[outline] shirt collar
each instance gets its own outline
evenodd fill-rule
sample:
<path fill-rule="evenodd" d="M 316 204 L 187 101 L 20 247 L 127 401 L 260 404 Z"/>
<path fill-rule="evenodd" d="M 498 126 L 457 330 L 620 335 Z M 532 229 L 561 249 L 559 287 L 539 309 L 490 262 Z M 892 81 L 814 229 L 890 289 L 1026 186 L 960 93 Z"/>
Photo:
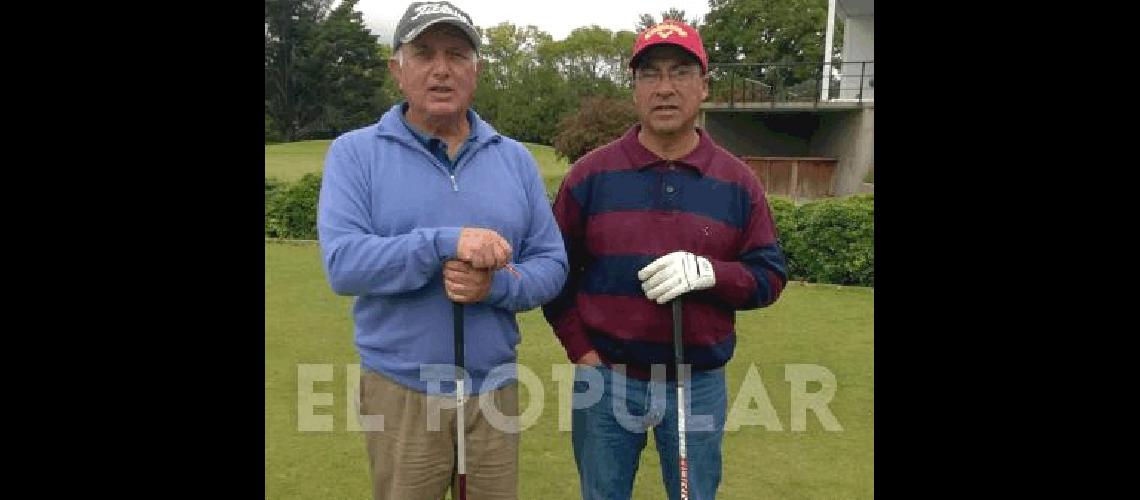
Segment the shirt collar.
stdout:
<path fill-rule="evenodd" d="M 405 100 L 400 105 L 400 111 L 399 115 L 402 122 L 418 141 L 426 148 L 430 150 L 432 141 L 437 141 L 444 142 L 442 139 L 422 131 L 407 120 L 406 113 L 409 107 L 409 103 Z M 469 135 L 466 142 L 470 142 L 475 141 L 478 137 L 475 125 L 476 121 L 472 110 L 468 109 L 466 113 L 466 117 L 469 123 Z"/>
<path fill-rule="evenodd" d="M 646 148 L 638 139 L 638 134 L 641 129 L 641 123 L 632 126 L 620 139 L 620 147 L 631 161 L 631 168 L 639 170 L 663 163 L 667 161 Z M 710 163 L 715 151 L 714 145 L 711 138 L 703 128 L 696 127 L 699 137 L 699 141 L 697 147 L 683 158 L 673 161 L 673 163 L 689 167 L 696 171 L 702 176 L 707 175 Z"/>

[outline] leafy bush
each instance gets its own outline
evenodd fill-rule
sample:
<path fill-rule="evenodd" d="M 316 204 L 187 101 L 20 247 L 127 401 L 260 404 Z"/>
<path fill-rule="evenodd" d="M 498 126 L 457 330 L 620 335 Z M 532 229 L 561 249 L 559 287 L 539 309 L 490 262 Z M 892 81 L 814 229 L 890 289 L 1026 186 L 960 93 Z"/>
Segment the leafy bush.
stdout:
<path fill-rule="evenodd" d="M 812 201 L 798 206 L 787 198 L 770 196 L 768 200 L 780 244 L 787 260 L 790 279 L 814 282 L 850 285 L 874 286 L 874 194 L 860 194 L 841 198 L 828 198 Z M 273 238 L 300 239 L 317 239 L 316 218 L 321 178 L 319 173 L 309 173 L 294 183 L 284 183 L 272 178 L 265 178 L 265 236 Z"/>
<path fill-rule="evenodd" d="M 317 239 L 316 219 L 317 215 L 317 203 L 320 189 L 321 177 L 320 173 L 307 173 L 298 181 L 284 185 L 266 177 L 265 210 L 265 237 L 295 239 Z"/>
<path fill-rule="evenodd" d="M 874 286 L 874 194 L 861 194 L 842 198 L 825 198 L 796 207 L 786 200 L 775 198 L 769 201 L 779 234 L 781 244 L 788 262 L 790 279 L 850 285 Z"/>
<path fill-rule="evenodd" d="M 638 119 L 632 100 L 628 98 L 596 96 L 584 99 L 577 110 L 563 118 L 559 123 L 553 146 L 556 152 L 572 163 L 592 150 L 617 139 L 631 127 Z"/>

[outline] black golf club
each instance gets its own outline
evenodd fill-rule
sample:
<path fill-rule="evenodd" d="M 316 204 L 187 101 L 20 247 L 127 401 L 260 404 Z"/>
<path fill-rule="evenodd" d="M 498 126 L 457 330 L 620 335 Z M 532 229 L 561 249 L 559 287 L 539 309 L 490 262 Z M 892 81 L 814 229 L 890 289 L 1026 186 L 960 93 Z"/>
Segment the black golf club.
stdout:
<path fill-rule="evenodd" d="M 689 496 L 688 465 L 686 452 L 684 387 L 685 383 L 682 373 L 683 357 L 682 324 L 682 301 L 679 297 L 672 300 L 672 316 L 674 349 L 675 355 L 677 395 L 678 427 L 678 437 L 680 492 L 680 500 L 688 500 Z"/>
<path fill-rule="evenodd" d="M 465 397 L 463 371 L 464 367 L 464 305 L 453 301 L 454 343 L 455 361 L 458 369 L 456 374 L 457 434 L 456 455 L 458 479 L 458 500 L 466 500 L 465 434 L 464 413 L 464 405 Z"/>

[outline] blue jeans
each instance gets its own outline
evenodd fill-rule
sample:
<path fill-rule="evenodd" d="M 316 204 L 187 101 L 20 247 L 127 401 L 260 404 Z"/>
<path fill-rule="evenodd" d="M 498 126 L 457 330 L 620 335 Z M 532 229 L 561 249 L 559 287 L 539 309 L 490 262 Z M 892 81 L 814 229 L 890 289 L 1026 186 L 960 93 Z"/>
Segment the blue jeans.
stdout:
<path fill-rule="evenodd" d="M 677 437 L 678 421 L 675 382 L 644 380 L 624 376 L 619 365 L 612 367 L 576 367 L 575 372 L 572 418 L 572 441 L 583 500 L 617 500 L 630 499 L 641 453 L 647 442 L 647 430 L 652 427 L 660 460 L 664 483 L 670 499 L 679 500 L 678 441 Z M 721 449 L 727 402 L 724 368 L 692 373 L 686 384 L 686 442 L 690 500 L 713 500 L 721 478 Z"/>

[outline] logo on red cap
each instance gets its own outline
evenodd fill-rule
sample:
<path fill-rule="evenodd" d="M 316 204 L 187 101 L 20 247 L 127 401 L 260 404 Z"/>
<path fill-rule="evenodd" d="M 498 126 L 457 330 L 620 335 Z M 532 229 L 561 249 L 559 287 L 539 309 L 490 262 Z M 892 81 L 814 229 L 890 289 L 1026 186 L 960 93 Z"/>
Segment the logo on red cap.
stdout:
<path fill-rule="evenodd" d="M 663 39 L 665 39 L 675 34 L 686 38 L 689 34 L 682 28 L 672 23 L 663 23 L 651 27 L 645 30 L 643 38 L 647 40 L 656 35 Z"/>

